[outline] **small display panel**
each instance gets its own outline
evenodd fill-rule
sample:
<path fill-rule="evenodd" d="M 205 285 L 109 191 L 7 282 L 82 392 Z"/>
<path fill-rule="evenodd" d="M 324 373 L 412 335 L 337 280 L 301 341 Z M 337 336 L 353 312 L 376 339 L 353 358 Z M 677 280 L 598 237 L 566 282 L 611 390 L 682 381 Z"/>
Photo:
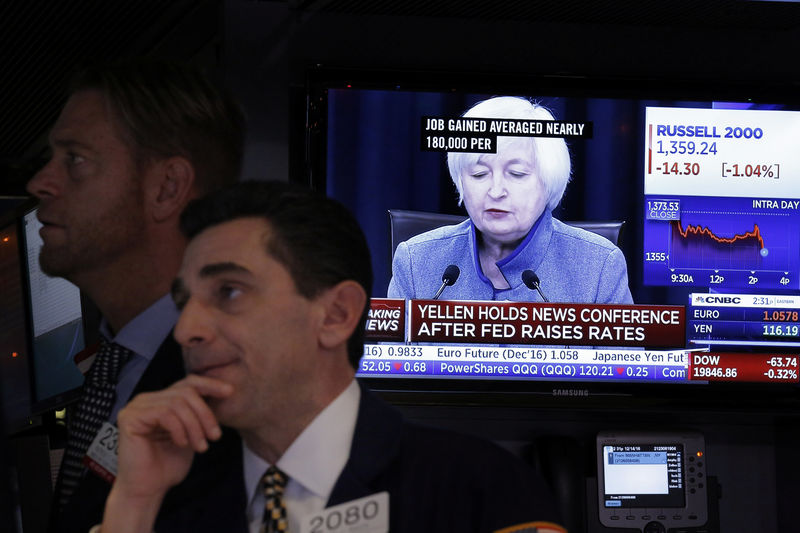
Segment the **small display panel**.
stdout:
<path fill-rule="evenodd" d="M 685 503 L 683 461 L 683 446 L 674 444 L 667 445 L 657 444 L 631 444 L 631 445 L 603 446 L 603 466 L 605 475 L 604 500 L 605 507 L 657 507 L 662 508 L 683 507 Z"/>
<path fill-rule="evenodd" d="M 38 404 L 43 408 L 62 405 L 83 382 L 83 376 L 74 363 L 73 357 L 84 348 L 84 334 L 80 290 L 72 283 L 62 278 L 47 276 L 40 268 L 39 255 L 43 242 L 39 234 L 42 224 L 37 220 L 35 209 L 27 212 L 23 217 L 29 298 L 32 334 L 32 364 L 34 387 L 34 404 Z"/>
<path fill-rule="evenodd" d="M 708 479 L 706 475 L 706 455 L 703 435 L 693 431 L 605 431 L 597 435 L 597 499 L 600 522 L 605 526 L 643 529 L 654 521 L 660 523 L 664 529 L 654 529 L 662 531 L 680 527 L 697 527 L 706 524 L 708 517 Z"/>

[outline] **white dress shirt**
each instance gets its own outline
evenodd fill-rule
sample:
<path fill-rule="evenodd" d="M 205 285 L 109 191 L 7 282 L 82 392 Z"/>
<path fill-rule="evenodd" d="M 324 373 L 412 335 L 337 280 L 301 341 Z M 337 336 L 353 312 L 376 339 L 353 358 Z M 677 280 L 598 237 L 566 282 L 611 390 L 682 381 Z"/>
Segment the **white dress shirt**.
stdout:
<path fill-rule="evenodd" d="M 349 458 L 360 401 L 360 388 L 354 379 L 348 387 L 307 426 L 279 459 L 277 465 L 289 478 L 284 494 L 284 503 L 287 509 L 288 529 L 291 533 L 299 532 L 302 518 L 325 508 L 336 482 Z M 264 505 L 264 497 L 259 487 L 261 478 L 270 465 L 247 447 L 243 441 L 243 458 L 245 490 L 249 496 L 247 512 L 250 533 L 258 533 L 262 524 Z"/>

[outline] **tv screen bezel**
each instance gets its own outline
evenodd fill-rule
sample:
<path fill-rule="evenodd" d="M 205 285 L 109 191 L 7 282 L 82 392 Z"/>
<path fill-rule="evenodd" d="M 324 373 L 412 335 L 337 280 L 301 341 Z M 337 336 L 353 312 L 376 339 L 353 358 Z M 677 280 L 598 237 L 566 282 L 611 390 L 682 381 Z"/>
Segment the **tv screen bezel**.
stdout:
<path fill-rule="evenodd" d="M 318 65 L 307 69 L 303 99 L 305 109 L 295 109 L 295 116 L 305 116 L 305 128 L 292 130 L 290 149 L 295 166 L 290 174 L 290 179 L 326 193 L 327 123 L 327 90 L 332 89 L 368 89 L 388 91 L 449 91 L 476 94 L 530 94 L 532 86 L 536 95 L 556 95 L 566 97 L 685 101 L 713 101 L 775 103 L 800 106 L 800 95 L 783 84 L 744 80 L 717 85 L 714 81 L 647 77 L 562 76 L 557 74 L 518 74 L 490 72 L 436 71 L 389 69 L 359 69 Z M 516 406 L 584 406 L 629 407 L 632 401 L 641 407 L 698 407 L 767 410 L 771 412 L 796 409 L 800 402 L 800 386 L 793 384 L 722 382 L 656 383 L 581 381 L 465 379 L 441 378 L 382 378 L 364 377 L 359 380 L 397 404 L 499 405 Z M 384 250 L 372 250 L 374 255 Z"/>

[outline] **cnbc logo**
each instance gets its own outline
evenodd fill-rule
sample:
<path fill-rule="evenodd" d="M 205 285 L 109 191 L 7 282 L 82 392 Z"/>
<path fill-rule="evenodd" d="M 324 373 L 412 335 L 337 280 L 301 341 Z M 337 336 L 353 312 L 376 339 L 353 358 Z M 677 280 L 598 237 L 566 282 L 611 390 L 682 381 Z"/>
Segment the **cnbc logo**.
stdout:
<path fill-rule="evenodd" d="M 713 305 L 718 304 L 736 305 L 741 304 L 742 298 L 738 296 L 716 295 L 713 294 L 709 295 L 695 295 L 693 298 L 695 304 L 709 304 Z"/>

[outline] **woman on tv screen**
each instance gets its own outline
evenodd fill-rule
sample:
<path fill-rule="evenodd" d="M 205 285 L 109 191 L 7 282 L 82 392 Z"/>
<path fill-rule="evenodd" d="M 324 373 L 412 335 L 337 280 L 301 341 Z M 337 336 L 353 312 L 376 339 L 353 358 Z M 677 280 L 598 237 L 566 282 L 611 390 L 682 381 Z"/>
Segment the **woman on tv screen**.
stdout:
<path fill-rule="evenodd" d="M 400 243 L 394 255 L 388 296 L 402 298 L 430 298 L 442 284 L 441 275 L 449 265 L 455 265 L 460 273 L 455 282 L 445 293 L 446 299 L 481 300 L 540 301 L 544 297 L 554 302 L 595 303 L 632 303 L 625 260 L 621 251 L 608 240 L 593 233 L 564 224 L 552 216 L 552 211 L 560 202 L 570 178 L 571 167 L 569 150 L 563 137 L 498 137 L 496 153 L 448 153 L 449 172 L 469 217 L 462 224 L 437 228 Z M 547 109 L 523 98 L 501 96 L 479 102 L 465 113 L 464 117 L 537 120 L 555 120 Z M 538 283 L 541 293 L 534 289 Z"/>

